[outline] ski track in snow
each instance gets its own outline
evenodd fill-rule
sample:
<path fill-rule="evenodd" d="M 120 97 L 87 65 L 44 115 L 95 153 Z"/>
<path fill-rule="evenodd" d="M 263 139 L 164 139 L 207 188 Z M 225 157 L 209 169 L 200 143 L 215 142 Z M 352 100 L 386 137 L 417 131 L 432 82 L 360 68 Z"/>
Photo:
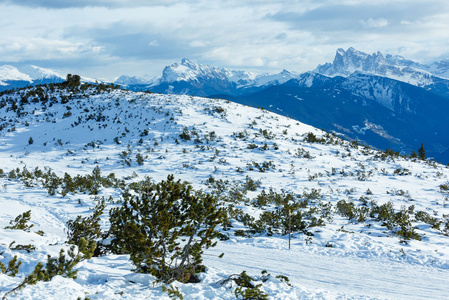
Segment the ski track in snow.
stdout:
<path fill-rule="evenodd" d="M 216 256 L 206 255 L 205 262 L 218 268 L 233 273 L 238 273 L 245 269 L 249 275 L 259 275 L 263 269 L 274 275 L 279 274 L 288 275 L 291 281 L 295 282 L 304 287 L 313 287 L 342 295 L 351 290 L 353 294 L 345 297 L 369 297 L 385 299 L 444 299 L 448 297 L 448 286 L 449 270 L 423 266 L 419 266 L 383 259 L 366 259 L 355 257 L 338 257 L 331 255 L 324 255 L 302 251 L 302 249 L 273 249 L 265 248 L 261 249 L 251 245 L 225 242 L 220 244 L 210 252 Z M 222 259 L 216 257 L 221 253 L 226 253 Z"/>

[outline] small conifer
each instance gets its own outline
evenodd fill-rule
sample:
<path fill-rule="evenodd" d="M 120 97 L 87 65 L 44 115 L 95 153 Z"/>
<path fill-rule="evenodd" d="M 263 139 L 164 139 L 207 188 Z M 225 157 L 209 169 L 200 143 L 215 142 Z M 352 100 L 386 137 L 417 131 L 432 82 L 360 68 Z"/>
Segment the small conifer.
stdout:
<path fill-rule="evenodd" d="M 421 160 L 425 160 L 427 156 L 426 155 L 426 149 L 425 151 L 424 147 L 422 143 L 421 146 L 418 150 L 418 156 Z"/>

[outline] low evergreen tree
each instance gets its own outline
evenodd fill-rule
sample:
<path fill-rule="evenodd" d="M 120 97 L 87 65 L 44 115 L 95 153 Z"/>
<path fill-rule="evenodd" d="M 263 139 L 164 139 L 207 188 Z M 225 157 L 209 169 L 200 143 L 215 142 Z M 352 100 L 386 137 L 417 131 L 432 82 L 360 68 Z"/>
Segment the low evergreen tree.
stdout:
<path fill-rule="evenodd" d="M 424 160 L 425 160 L 427 156 L 426 157 L 426 152 L 422 143 L 421 146 L 418 150 L 418 155 L 419 159 Z"/>
<path fill-rule="evenodd" d="M 221 211 L 218 207 L 216 197 L 199 191 L 194 192 L 191 186 L 185 182 L 175 181 L 173 175 L 169 175 L 167 180 L 156 184 L 151 182 L 149 178 L 131 185 L 131 191 L 124 191 L 124 206 L 110 210 L 110 220 L 111 224 L 109 235 L 113 238 L 111 248 L 114 253 L 128 253 L 138 272 L 149 273 L 166 283 L 176 280 L 183 282 L 199 282 L 195 274 L 204 270 L 201 256 L 204 248 L 215 246 L 212 241 L 217 235 L 215 228 L 221 221 Z"/>

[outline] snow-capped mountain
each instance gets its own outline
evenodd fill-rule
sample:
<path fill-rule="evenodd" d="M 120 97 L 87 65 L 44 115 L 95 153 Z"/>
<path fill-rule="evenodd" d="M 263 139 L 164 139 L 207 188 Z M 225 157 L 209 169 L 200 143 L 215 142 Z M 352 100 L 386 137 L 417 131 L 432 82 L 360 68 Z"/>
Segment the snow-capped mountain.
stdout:
<path fill-rule="evenodd" d="M 62 75 L 56 71 L 49 69 L 39 67 L 32 65 L 25 65 L 16 67 L 9 65 L 0 66 L 0 91 L 2 90 L 25 86 L 28 85 L 48 83 L 55 83 L 62 82 L 66 77 Z"/>
<path fill-rule="evenodd" d="M 209 80 L 226 81 L 238 83 L 253 80 L 256 76 L 256 74 L 243 71 L 234 71 L 224 68 L 220 68 L 208 65 L 199 64 L 185 58 L 179 63 L 175 63 L 164 68 L 160 81 L 165 82 L 172 83 L 180 81 L 198 81 Z"/>
<path fill-rule="evenodd" d="M 26 74 L 30 77 L 32 81 L 36 81 L 61 79 L 65 79 L 65 75 L 63 75 L 56 71 L 51 69 L 42 68 L 37 66 L 31 65 L 24 65 L 17 68 L 22 73 Z"/>
<path fill-rule="evenodd" d="M 5 82 L 12 81 L 23 81 L 32 82 L 32 80 L 30 76 L 21 72 L 16 68 L 12 66 L 8 65 L 3 65 L 5 66 L 0 66 L 0 85 L 7 85 L 7 83 Z"/>
<path fill-rule="evenodd" d="M 418 86 L 427 86 L 432 84 L 440 78 L 449 78 L 449 61 L 436 62 L 430 65 L 421 64 L 404 58 L 400 56 L 395 56 L 388 54 L 385 56 L 380 52 L 369 54 L 362 52 L 351 47 L 346 51 L 340 48 L 336 52 L 333 63 L 326 63 L 317 67 L 314 71 L 321 74 L 329 76 L 341 76 L 346 77 L 356 72 L 363 72 L 367 74 L 371 74 L 390 78 L 409 83 Z"/>
<path fill-rule="evenodd" d="M 215 94 L 228 94 L 230 95 L 241 94 L 250 90 L 259 89 L 265 86 L 276 85 L 281 84 L 293 78 L 297 78 L 299 74 L 285 70 L 277 74 L 256 74 L 251 72 L 235 70 L 231 70 L 197 63 L 185 58 L 179 63 L 175 63 L 163 69 L 162 76 L 150 79 L 144 77 L 120 76 L 114 83 L 122 85 L 132 90 L 137 90 L 148 89 L 155 92 L 183 94 L 190 94 L 202 96 L 207 96 Z"/>
<path fill-rule="evenodd" d="M 155 79 L 154 77 L 144 76 L 135 76 L 121 75 L 121 76 L 116 79 L 115 79 L 114 83 L 117 84 L 125 86 L 142 85 L 150 85 Z"/>

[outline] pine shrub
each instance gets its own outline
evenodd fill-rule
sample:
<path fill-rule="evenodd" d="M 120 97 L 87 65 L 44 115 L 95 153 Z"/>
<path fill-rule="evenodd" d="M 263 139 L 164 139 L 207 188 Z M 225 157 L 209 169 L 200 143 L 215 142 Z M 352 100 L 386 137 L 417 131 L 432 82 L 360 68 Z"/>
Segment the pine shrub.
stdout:
<path fill-rule="evenodd" d="M 99 200 L 91 216 L 85 217 L 79 216 L 74 220 L 70 220 L 67 222 L 68 232 L 68 243 L 73 244 L 78 246 L 80 250 L 88 259 L 92 257 L 92 255 L 99 256 L 105 253 L 103 247 L 97 247 L 97 240 L 103 236 L 100 225 L 100 218 L 106 206 L 103 198 Z"/>
<path fill-rule="evenodd" d="M 165 283 L 169 283 L 175 280 L 182 282 L 199 282 L 195 274 L 204 269 L 201 256 L 204 248 L 208 248 L 216 245 L 212 241 L 217 235 L 215 228 L 221 221 L 221 211 L 218 207 L 216 198 L 200 191 L 195 192 L 187 182 L 175 181 L 172 174 L 166 180 L 159 183 L 152 183 L 149 178 L 130 185 L 130 190 L 124 192 L 124 202 L 122 206 L 111 210 L 110 215 L 111 226 L 109 234 L 112 238 L 111 248 L 114 253 L 129 253 L 137 272 L 150 273 Z"/>
<path fill-rule="evenodd" d="M 14 220 L 15 221 L 10 221 L 10 226 L 6 226 L 5 229 L 9 229 L 22 230 L 29 232 L 30 230 L 34 225 L 32 223 L 31 225 L 27 224 L 31 217 L 31 210 L 28 211 L 23 213 L 17 216 Z"/>

